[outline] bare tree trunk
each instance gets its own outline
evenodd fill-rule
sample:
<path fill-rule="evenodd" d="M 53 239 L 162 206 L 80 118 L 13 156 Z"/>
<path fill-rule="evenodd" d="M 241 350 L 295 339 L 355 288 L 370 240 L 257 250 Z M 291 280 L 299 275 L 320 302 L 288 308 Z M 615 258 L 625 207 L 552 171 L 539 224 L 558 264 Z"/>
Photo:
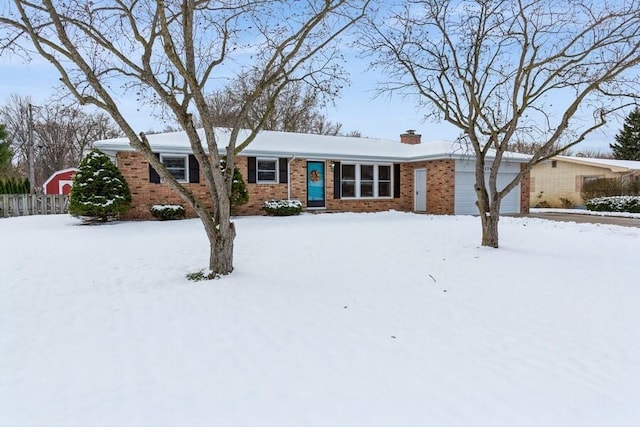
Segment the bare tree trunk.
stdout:
<path fill-rule="evenodd" d="M 215 203 L 218 208 L 211 212 L 194 198 L 191 192 L 176 187 L 180 184 L 167 181 L 168 185 L 178 193 L 188 204 L 194 208 L 204 227 L 209 243 L 209 270 L 206 278 L 211 279 L 229 274 L 233 271 L 233 258 L 234 242 L 236 234 L 235 226 L 230 219 L 230 209 L 229 202 L 222 199 L 213 197 Z M 166 174 L 165 170 L 157 173 Z"/>
<path fill-rule="evenodd" d="M 476 184 L 475 188 L 477 197 L 476 203 L 478 207 L 482 225 L 482 241 L 480 245 L 495 248 L 499 248 L 499 237 L 498 228 L 500 201 L 495 193 L 491 198 L 487 189 L 484 173 L 484 162 L 479 159 L 476 165 Z M 489 187 L 492 187 L 491 181 Z M 495 179 L 494 183 L 493 187 L 495 187 Z"/>
<path fill-rule="evenodd" d="M 211 279 L 229 274 L 233 271 L 233 258 L 234 242 L 236 234 L 235 225 L 231 222 L 230 213 L 230 203 L 228 199 L 224 198 L 216 197 L 219 193 L 214 191 L 212 197 L 217 208 L 212 212 L 193 198 L 190 192 L 176 190 L 195 210 L 203 224 L 208 238 L 210 247 L 209 270 L 206 278 Z M 169 183 L 171 188 L 173 183 Z"/>
<path fill-rule="evenodd" d="M 499 214 L 497 209 L 496 210 L 492 205 L 491 212 L 482 212 L 480 216 L 482 223 L 482 246 L 497 248 L 499 247 L 499 237 L 498 230 Z"/>
<path fill-rule="evenodd" d="M 236 234 L 234 223 L 230 223 L 226 230 L 216 230 L 214 239 L 211 243 L 210 250 L 210 270 L 216 274 L 226 275 L 233 271 L 233 259 L 234 241 Z"/>
<path fill-rule="evenodd" d="M 224 275 L 230 274 L 233 270 L 233 257 L 234 241 L 236 234 L 235 225 L 228 219 L 217 225 L 210 213 L 205 208 L 200 207 L 196 210 L 204 226 L 209 241 L 210 251 L 208 278 L 213 278 Z"/>

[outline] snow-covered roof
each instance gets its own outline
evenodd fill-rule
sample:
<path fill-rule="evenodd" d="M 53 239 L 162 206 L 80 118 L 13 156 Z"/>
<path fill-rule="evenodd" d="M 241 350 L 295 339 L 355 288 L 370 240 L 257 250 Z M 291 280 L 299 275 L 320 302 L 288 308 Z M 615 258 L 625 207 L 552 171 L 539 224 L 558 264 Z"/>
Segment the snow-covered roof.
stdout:
<path fill-rule="evenodd" d="M 78 168 L 68 168 L 66 169 L 58 170 L 52 173 L 50 177 L 43 183 L 43 188 L 47 186 L 48 184 L 58 176 L 69 172 L 77 172 Z"/>
<path fill-rule="evenodd" d="M 640 171 L 640 161 L 606 159 L 594 158 L 579 157 L 563 156 L 557 156 L 553 159 L 574 163 L 607 168 L 614 172 Z"/>
<path fill-rule="evenodd" d="M 431 141 L 413 145 L 391 140 L 381 139 L 294 133 L 274 131 L 260 131 L 256 137 L 241 153 L 245 156 L 288 157 L 346 160 L 385 161 L 396 161 L 407 162 L 440 159 L 457 159 L 468 158 L 472 155 L 471 151 L 458 143 L 447 141 Z M 169 153 L 192 153 L 185 131 L 147 135 L 150 145 L 154 151 Z M 134 151 L 126 137 L 94 142 L 94 147 L 106 152 Z M 217 143 L 223 153 L 228 144 L 230 132 L 226 129 L 216 128 Z M 523 162 L 528 160 L 529 156 L 516 153 L 505 153 L 505 160 Z M 239 142 L 249 135 L 249 131 L 240 131 Z M 204 133 L 201 128 L 199 132 L 204 141 Z"/>

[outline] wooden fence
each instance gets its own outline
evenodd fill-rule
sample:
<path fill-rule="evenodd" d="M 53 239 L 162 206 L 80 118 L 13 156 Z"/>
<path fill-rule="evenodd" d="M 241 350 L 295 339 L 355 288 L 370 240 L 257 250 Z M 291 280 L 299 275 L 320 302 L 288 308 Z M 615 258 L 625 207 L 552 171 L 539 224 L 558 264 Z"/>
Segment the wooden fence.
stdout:
<path fill-rule="evenodd" d="M 6 217 L 30 215 L 55 214 L 59 214 L 68 213 L 68 203 L 69 197 L 64 195 L 25 194 L 0 194 L 0 217 Z"/>

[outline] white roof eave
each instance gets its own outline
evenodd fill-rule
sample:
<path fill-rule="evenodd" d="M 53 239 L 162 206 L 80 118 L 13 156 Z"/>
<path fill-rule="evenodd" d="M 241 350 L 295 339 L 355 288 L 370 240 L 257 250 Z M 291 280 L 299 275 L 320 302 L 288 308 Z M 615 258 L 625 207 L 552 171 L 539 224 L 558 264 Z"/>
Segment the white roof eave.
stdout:
<path fill-rule="evenodd" d="M 444 150 L 438 151 L 424 149 L 417 153 L 409 150 L 398 142 L 398 146 L 392 149 L 388 147 L 376 150 L 376 153 L 368 153 L 362 150 L 355 150 L 352 154 L 343 146 L 336 150 L 308 149 L 304 146 L 300 147 L 292 146 L 288 147 L 255 147 L 250 145 L 240 153 L 241 156 L 262 157 L 279 157 L 343 161 L 411 163 L 438 160 L 474 160 L 473 154 L 466 152 L 452 152 Z M 136 151 L 125 138 L 113 140 L 97 141 L 93 146 L 107 153 L 128 152 Z M 155 143 L 151 140 L 151 148 L 156 152 L 176 154 L 192 154 L 191 144 Z M 526 156 L 510 156 L 504 155 L 503 161 L 522 163 L 530 159 Z M 224 155 L 226 151 L 224 147 L 220 147 L 220 154 Z M 486 159 L 490 160 L 495 157 L 489 154 Z"/>

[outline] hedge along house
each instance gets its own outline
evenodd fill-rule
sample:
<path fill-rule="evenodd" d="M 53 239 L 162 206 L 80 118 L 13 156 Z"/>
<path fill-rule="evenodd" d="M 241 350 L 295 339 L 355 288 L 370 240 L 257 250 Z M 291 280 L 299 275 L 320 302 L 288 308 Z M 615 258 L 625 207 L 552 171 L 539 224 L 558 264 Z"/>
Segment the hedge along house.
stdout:
<path fill-rule="evenodd" d="M 388 140 L 266 131 L 261 131 L 254 141 L 237 156 L 236 163 L 244 178 L 249 194 L 249 202 L 235 209 L 235 213 L 241 215 L 262 214 L 263 202 L 273 199 L 299 199 L 307 211 L 352 212 L 368 212 L 392 210 L 422 212 L 434 214 L 477 214 L 475 185 L 475 164 L 472 155 L 455 143 L 440 141 L 421 143 L 421 136 L 410 130 L 400 136 L 400 142 Z M 158 175 L 145 159 L 130 146 L 126 137 L 95 142 L 94 147 L 100 149 L 112 158 L 128 182 L 132 195 L 132 209 L 128 214 L 129 219 L 148 219 L 150 207 L 157 204 L 183 204 L 183 200 L 167 186 L 162 184 Z M 150 146 L 173 175 L 206 201 L 207 190 L 185 134 L 181 132 L 148 135 Z M 529 206 L 529 175 L 503 199 L 501 213 L 506 214 L 527 213 Z M 529 157 L 509 152 L 503 159 L 498 179 L 499 190 L 513 179 Z M 227 146 L 228 129 L 216 129 L 219 147 Z"/>

